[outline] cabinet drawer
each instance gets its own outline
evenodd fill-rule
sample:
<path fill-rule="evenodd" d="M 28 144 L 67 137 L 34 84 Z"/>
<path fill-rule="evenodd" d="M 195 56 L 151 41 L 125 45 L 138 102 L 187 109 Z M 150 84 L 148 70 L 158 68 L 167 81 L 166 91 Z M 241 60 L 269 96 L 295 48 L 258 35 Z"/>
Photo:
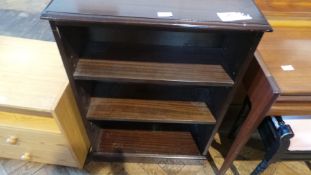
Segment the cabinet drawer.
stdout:
<path fill-rule="evenodd" d="M 10 145 L 26 147 L 44 147 L 48 150 L 50 146 L 54 148 L 55 146 L 60 147 L 65 147 L 69 146 L 64 136 L 60 133 L 44 132 L 40 131 L 17 128 L 9 127 L 0 127 L 0 145 Z M 15 143 L 10 143 L 9 139 L 11 138 L 11 140 L 14 136 L 16 139 Z"/>
<path fill-rule="evenodd" d="M 64 136 L 60 133 L 47 132 L 17 128 L 4 127 L 0 127 L 0 157 L 10 158 L 15 159 L 22 159 L 23 154 L 24 155 L 23 159 L 29 161 L 33 161 L 52 164 L 58 164 L 70 166 L 76 166 L 76 162 L 71 152 L 67 142 Z"/>
<path fill-rule="evenodd" d="M 14 145 L 0 145 L 0 157 L 23 160 L 27 161 L 31 161 L 50 164 L 59 164 L 67 166 L 77 166 L 77 163 L 70 152 L 68 148 L 65 147 L 61 148 L 57 148 L 57 146 L 53 149 L 42 147 L 35 146 L 31 147 L 25 147 Z"/>

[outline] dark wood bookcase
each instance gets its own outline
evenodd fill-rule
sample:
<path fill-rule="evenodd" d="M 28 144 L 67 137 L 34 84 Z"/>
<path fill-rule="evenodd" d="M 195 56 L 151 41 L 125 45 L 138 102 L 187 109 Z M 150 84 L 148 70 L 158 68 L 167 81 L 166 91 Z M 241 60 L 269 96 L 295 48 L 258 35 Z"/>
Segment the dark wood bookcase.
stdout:
<path fill-rule="evenodd" d="M 216 1 L 211 0 L 201 1 L 178 0 L 166 1 L 159 0 L 151 1 L 132 0 L 126 1 L 90 0 L 92 1 L 77 0 L 73 1 L 53 0 L 43 12 L 41 18 L 49 20 L 57 43 L 72 87 L 89 136 L 92 140 L 92 147 L 90 154 L 94 158 L 100 158 L 121 160 L 134 159 L 159 158 L 205 159 L 208 149 L 233 97 L 237 87 L 247 68 L 263 32 L 272 30 L 269 25 L 253 3 L 252 1 L 237 0 L 229 1 L 222 0 Z M 240 11 L 249 15 L 254 19 L 229 22 L 222 22 L 217 16 L 217 12 L 235 12 Z M 158 12 L 170 12 L 173 16 L 165 17 L 157 16 Z"/>

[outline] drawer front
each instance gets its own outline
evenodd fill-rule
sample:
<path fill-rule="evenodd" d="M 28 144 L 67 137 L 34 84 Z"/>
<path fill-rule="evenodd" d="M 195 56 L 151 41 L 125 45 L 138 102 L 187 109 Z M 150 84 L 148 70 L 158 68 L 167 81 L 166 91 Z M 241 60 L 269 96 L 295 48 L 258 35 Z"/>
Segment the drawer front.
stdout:
<path fill-rule="evenodd" d="M 30 148 L 25 148 L 20 146 L 6 145 L 0 145 L 0 156 L 6 158 L 23 160 L 27 161 L 31 161 L 50 164 L 54 164 L 67 166 L 71 166 L 76 167 L 77 163 L 70 152 L 68 148 L 59 149 L 55 147 L 55 149 L 54 150 L 50 150 L 43 147 L 41 148 L 36 147 Z"/>
<path fill-rule="evenodd" d="M 8 127 L 0 127 L 0 145 L 5 145 L 9 144 L 8 139 L 14 137 L 16 138 L 16 143 L 12 143 L 12 145 L 14 145 L 26 147 L 44 147 L 48 149 L 50 146 L 55 147 L 53 146 L 64 147 L 68 147 L 68 144 L 65 138 L 62 134 L 58 133 L 46 132 L 38 130 L 32 130 L 16 128 Z"/>
<path fill-rule="evenodd" d="M 76 163 L 65 138 L 62 134 L 58 133 L 47 132 L 32 130 L 16 128 L 4 127 L 0 127 L 0 157 L 10 158 L 15 159 L 22 159 L 26 160 L 52 164 L 56 164 L 70 166 L 76 166 Z"/>

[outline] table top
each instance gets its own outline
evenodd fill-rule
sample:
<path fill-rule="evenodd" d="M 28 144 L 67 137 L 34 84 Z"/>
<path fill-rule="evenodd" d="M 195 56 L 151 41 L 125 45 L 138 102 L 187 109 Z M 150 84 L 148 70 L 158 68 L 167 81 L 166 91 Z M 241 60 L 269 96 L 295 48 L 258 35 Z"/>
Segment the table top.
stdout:
<path fill-rule="evenodd" d="M 12 37 L 0 36 L 0 110 L 9 111 L 38 111 L 44 114 L 49 113 L 54 110 L 59 100 L 68 84 L 68 80 L 56 45 L 54 42 L 50 42 L 16 38 Z"/>
<path fill-rule="evenodd" d="M 269 20 L 269 23 L 274 26 L 298 26 L 311 27 L 311 1 L 309 0 L 255 0 L 256 3 L 261 10 L 264 14 Z"/>
<path fill-rule="evenodd" d="M 311 28 L 297 27 L 274 27 L 274 32 L 265 34 L 261 42 L 258 47 L 258 55 L 257 59 L 260 59 L 264 64 L 264 65 L 276 82 L 279 87 L 281 96 L 293 96 L 291 95 L 300 96 L 311 96 L 311 32 Z"/>
<path fill-rule="evenodd" d="M 177 27 L 206 28 L 248 30 L 255 30 L 266 31 L 271 29 L 266 20 L 256 6 L 253 1 L 247 0 L 169 0 L 171 1 L 163 0 L 95 0 L 65 0 L 53 0 L 43 12 L 41 18 L 56 21 L 65 21 L 88 22 L 122 24 L 130 24 L 151 25 Z M 231 14 L 229 19 L 233 21 L 225 21 L 220 19 L 217 13 L 226 13 L 229 12 L 240 12 L 251 17 L 253 19 L 237 20 L 232 19 L 242 19 Z"/>

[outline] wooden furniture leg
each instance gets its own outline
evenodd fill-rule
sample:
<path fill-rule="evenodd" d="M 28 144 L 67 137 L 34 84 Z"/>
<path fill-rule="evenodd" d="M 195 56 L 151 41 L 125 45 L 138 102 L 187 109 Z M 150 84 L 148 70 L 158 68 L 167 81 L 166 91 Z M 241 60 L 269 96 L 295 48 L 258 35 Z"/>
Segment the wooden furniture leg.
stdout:
<path fill-rule="evenodd" d="M 259 125 L 272 105 L 275 101 L 278 96 L 278 91 L 276 87 L 272 87 L 273 83 L 273 79 L 270 77 L 266 77 L 265 73 L 260 69 L 249 70 L 252 72 L 247 75 L 250 76 L 245 78 L 245 84 L 249 98 L 251 102 L 251 108 L 249 114 L 239 130 L 238 134 L 233 143 L 229 151 L 219 172 L 220 175 L 223 175 L 231 165 L 245 144 L 246 144 L 252 133 Z"/>

